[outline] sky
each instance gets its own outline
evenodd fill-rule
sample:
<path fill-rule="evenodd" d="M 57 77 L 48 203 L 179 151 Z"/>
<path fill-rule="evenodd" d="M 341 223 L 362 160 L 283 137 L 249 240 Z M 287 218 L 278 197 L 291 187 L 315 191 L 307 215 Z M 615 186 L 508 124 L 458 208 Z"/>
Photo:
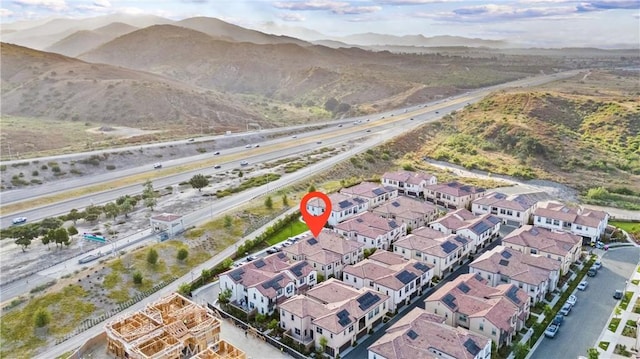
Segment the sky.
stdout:
<path fill-rule="evenodd" d="M 215 17 L 240 26 L 262 30 L 268 24 L 270 29 L 279 28 L 286 33 L 288 28 L 305 28 L 336 37 L 359 33 L 373 32 L 396 35 L 410 35 L 421 34 L 425 36 L 450 35 L 487 39 L 506 40 L 529 46 L 554 47 L 578 47 L 591 46 L 608 48 L 623 44 L 640 47 L 640 0 L 602 0 L 598 1 L 544 0 L 503 0 L 481 1 L 443 0 L 180 0 L 96 0 L 80 1 L 58 0 L 3 0 L 0 4 L 0 20 L 6 24 L 18 21 L 60 17 L 83 18 L 118 13 L 155 15 L 175 20 L 198 16 Z"/>

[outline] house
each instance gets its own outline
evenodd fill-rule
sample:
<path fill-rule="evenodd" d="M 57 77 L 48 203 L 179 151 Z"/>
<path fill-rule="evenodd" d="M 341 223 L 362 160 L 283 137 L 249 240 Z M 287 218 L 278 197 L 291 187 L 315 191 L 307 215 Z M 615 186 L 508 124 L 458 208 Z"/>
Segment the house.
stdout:
<path fill-rule="evenodd" d="M 346 188 L 342 188 L 339 193 L 350 196 L 355 196 L 363 198 L 368 201 L 368 208 L 371 209 L 388 200 L 398 196 L 398 190 L 392 187 L 387 187 L 371 182 L 360 182 L 362 183 Z"/>
<path fill-rule="evenodd" d="M 454 209 L 461 208 L 468 208 L 473 200 L 477 199 L 485 194 L 485 189 L 467 185 L 456 182 L 449 182 L 449 183 L 430 185 L 426 186 L 425 191 L 425 196 L 427 200 L 436 204 L 439 205 Z"/>
<path fill-rule="evenodd" d="M 379 250 L 366 259 L 355 264 L 346 266 L 343 272 L 343 282 L 357 289 L 364 288 L 371 288 L 390 297 L 389 310 L 394 311 L 406 304 L 413 298 L 421 294 L 423 289 L 429 287 L 433 272 L 430 266 L 412 259 L 407 259 L 397 254 Z"/>
<path fill-rule="evenodd" d="M 358 215 L 339 224 L 334 227 L 335 232 L 349 239 L 363 244 L 367 248 L 388 249 L 393 242 L 400 237 L 406 235 L 407 231 L 407 225 L 403 223 L 399 224 L 393 219 L 387 219 L 371 212 L 365 212 Z"/>
<path fill-rule="evenodd" d="M 494 287 L 504 283 L 511 283 L 516 285 L 530 296 L 533 304 L 543 300 L 546 294 L 556 289 L 560 274 L 560 261 L 545 257 L 526 254 L 510 248 L 500 245 L 484 253 L 472 262 L 469 266 L 469 272 L 474 274 L 478 273 L 481 277 L 486 278 L 489 284 Z"/>
<path fill-rule="evenodd" d="M 399 171 L 395 172 L 388 172 L 384 174 L 381 179 L 382 184 L 386 187 L 396 188 L 400 194 L 405 194 L 408 196 L 419 197 L 424 198 L 424 190 L 427 185 L 433 185 L 437 184 L 437 178 L 433 175 L 422 172 L 404 171 Z"/>
<path fill-rule="evenodd" d="M 369 202 L 363 198 L 356 196 L 351 196 L 339 193 L 332 193 L 328 195 L 328 197 L 331 203 L 331 213 L 327 221 L 330 226 L 334 226 L 339 223 L 360 213 L 367 211 L 368 209 Z M 307 211 L 312 215 L 317 216 L 323 214 L 325 211 L 326 206 L 323 200 L 318 198 L 313 198 L 306 203 Z"/>
<path fill-rule="evenodd" d="M 501 219 L 503 224 L 518 227 L 528 224 L 537 205 L 537 202 L 533 196 L 525 194 L 508 195 L 498 192 L 491 192 L 482 197 L 476 199 L 472 202 L 471 211 L 476 215 L 491 214 Z"/>
<path fill-rule="evenodd" d="M 408 259 L 414 259 L 433 267 L 433 276 L 441 278 L 450 271 L 452 271 L 456 264 L 461 264 L 463 259 L 473 248 L 471 240 L 460 236 L 451 234 L 447 235 L 427 227 L 422 227 L 395 242 L 393 248 L 393 252 L 402 256 Z"/>
<path fill-rule="evenodd" d="M 370 211 L 385 218 L 393 219 L 400 223 L 406 224 L 407 227 L 413 229 L 425 226 L 430 222 L 436 219 L 438 215 L 438 210 L 436 206 L 427 202 L 403 196 L 399 196 L 381 204 Z"/>
<path fill-rule="evenodd" d="M 388 296 L 368 288 L 355 289 L 333 278 L 319 284 L 310 290 L 304 295 L 298 295 L 284 302 L 280 307 L 280 326 L 288 337 L 308 347 L 321 348 L 323 343 L 326 354 L 333 358 L 342 353 L 370 330 L 381 322 L 388 309 Z"/>
<path fill-rule="evenodd" d="M 505 246 L 517 250 L 526 254 L 538 255 L 557 260 L 561 262 L 561 275 L 568 273 L 571 264 L 579 260 L 582 246 L 582 238 L 572 233 L 555 231 L 530 225 L 526 225 L 512 232 L 503 238 L 502 243 Z"/>
<path fill-rule="evenodd" d="M 600 239 L 605 232 L 609 218 L 609 214 L 602 211 L 598 211 L 580 207 L 579 208 L 569 207 L 560 203 L 548 201 L 548 202 L 539 203 L 538 207 L 534 211 L 534 224 L 535 226 L 549 229 L 567 231 L 582 237 L 587 242 L 593 243 Z"/>
<path fill-rule="evenodd" d="M 368 347 L 368 359 L 405 359 L 409 358 L 422 359 L 439 359 L 443 358 L 468 359 L 484 359 L 491 358 L 491 340 L 487 337 L 473 333 L 461 327 L 453 327 L 444 323 L 444 317 L 429 313 L 419 308 L 415 308 L 401 318 L 393 325 L 387 329 L 384 335 Z"/>
<path fill-rule="evenodd" d="M 231 295 L 229 299 L 231 304 L 246 312 L 256 311 L 261 314 L 269 314 L 273 313 L 277 305 L 286 299 L 315 285 L 317 281 L 317 272 L 307 261 L 298 261 L 291 263 L 284 253 L 277 253 L 260 259 L 255 260 L 221 274 L 219 280 L 221 291 L 230 290 Z"/>
<path fill-rule="evenodd" d="M 487 280 L 476 274 L 464 274 L 445 284 L 425 300 L 425 311 L 446 317 L 445 323 L 454 327 L 460 326 L 478 334 L 491 338 L 498 347 L 505 345 L 511 345 L 512 340 L 519 330 L 523 328 L 530 313 L 530 304 L 531 300 L 525 292 L 513 284 L 503 284 L 500 289 L 489 286 Z"/>
<path fill-rule="evenodd" d="M 466 209 L 462 208 L 449 213 L 443 217 L 432 222 L 428 225 L 432 228 L 447 234 L 457 234 L 471 240 L 474 246 L 473 251 L 483 247 L 493 239 L 499 236 L 501 221 L 498 217 L 490 214 L 486 214 L 478 217 Z"/>
<path fill-rule="evenodd" d="M 323 229 L 317 238 L 313 237 L 309 231 L 303 235 L 299 241 L 288 247 L 284 247 L 282 251 L 288 258 L 295 261 L 302 260 L 306 260 L 323 278 L 336 277 L 340 278 L 344 265 L 353 264 L 363 259 L 364 255 L 364 245 L 356 241 L 349 240 L 337 233 L 328 229 Z"/>
<path fill-rule="evenodd" d="M 180 358 L 186 356 L 197 358 L 214 357 L 233 359 L 246 359 L 246 355 L 243 351 L 220 339 L 221 329 L 221 323 L 208 308 L 195 303 L 177 293 L 173 293 L 147 305 L 141 310 L 127 313 L 107 323 L 105 327 L 107 342 L 107 353 L 111 356 L 118 358 Z"/>

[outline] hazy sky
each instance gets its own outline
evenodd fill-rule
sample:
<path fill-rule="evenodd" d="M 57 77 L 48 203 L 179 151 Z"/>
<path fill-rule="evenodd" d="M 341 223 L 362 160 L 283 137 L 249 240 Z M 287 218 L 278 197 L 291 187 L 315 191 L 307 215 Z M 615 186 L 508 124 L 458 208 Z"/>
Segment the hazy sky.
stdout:
<path fill-rule="evenodd" d="M 482 1 L 438 0 L 296 0 L 292 1 L 244 0 L 137 0 L 133 1 L 105 0 L 73 1 L 61 0 L 3 0 L 0 9 L 3 24 L 23 20 L 56 17 L 88 17 L 115 13 L 152 14 L 176 20 L 196 16 L 216 17 L 241 26 L 260 29 L 262 24 L 268 23 L 282 27 L 301 27 L 336 36 L 367 32 L 385 33 L 399 35 L 411 34 L 436 35 L 454 35 L 492 39 L 508 39 L 529 45 L 544 46 L 588 46 L 611 47 L 617 44 L 640 45 L 640 0 L 609 0 L 591 1 L 545 0 L 504 0 Z"/>

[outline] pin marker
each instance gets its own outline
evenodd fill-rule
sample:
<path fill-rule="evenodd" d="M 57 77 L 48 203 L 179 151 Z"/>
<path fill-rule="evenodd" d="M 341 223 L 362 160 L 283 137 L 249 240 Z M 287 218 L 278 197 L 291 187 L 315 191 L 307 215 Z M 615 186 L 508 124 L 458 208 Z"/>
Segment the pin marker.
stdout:
<path fill-rule="evenodd" d="M 302 199 L 300 206 L 300 210 L 302 214 L 304 220 L 308 227 L 311 231 L 313 235 L 317 238 L 327 221 L 332 209 L 330 200 L 327 195 L 321 192 L 310 192 L 305 195 Z M 316 216 L 311 214 L 307 211 L 307 202 L 314 198 L 318 198 L 323 201 L 325 205 L 325 209 L 324 213 Z"/>

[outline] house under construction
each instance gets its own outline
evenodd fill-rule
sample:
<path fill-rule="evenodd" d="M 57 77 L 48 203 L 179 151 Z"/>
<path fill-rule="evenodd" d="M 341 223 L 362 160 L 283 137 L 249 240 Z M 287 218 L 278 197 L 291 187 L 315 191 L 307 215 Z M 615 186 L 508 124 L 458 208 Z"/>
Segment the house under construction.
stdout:
<path fill-rule="evenodd" d="M 143 359 L 161 358 L 172 359 L 194 358 L 205 359 L 213 358 L 218 359 L 246 359 L 246 355 L 243 351 L 224 341 L 220 341 L 220 323 L 210 310 L 193 302 L 178 294 L 174 293 L 148 305 L 140 311 L 132 313 L 106 324 L 107 344 L 107 352 L 118 358 Z"/>

